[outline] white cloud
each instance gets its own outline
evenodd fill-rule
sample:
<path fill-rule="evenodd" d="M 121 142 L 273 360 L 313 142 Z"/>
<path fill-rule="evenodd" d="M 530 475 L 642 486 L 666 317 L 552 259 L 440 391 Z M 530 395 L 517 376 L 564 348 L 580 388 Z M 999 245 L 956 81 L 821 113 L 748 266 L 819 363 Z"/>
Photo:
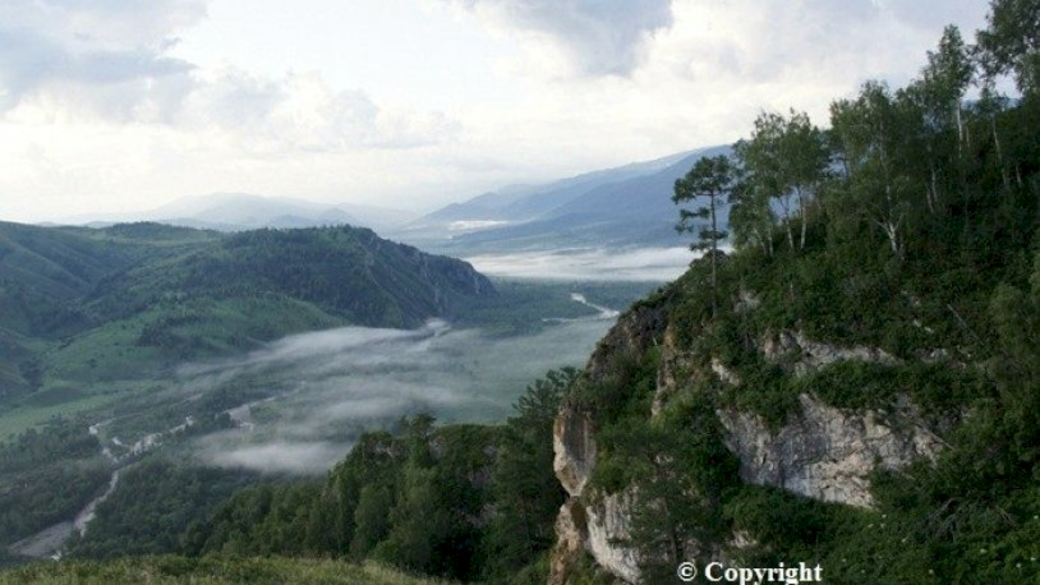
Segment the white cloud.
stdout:
<path fill-rule="evenodd" d="M 628 75 L 639 65 L 645 55 L 646 42 L 658 31 L 672 25 L 671 0 L 446 0 L 473 11 L 488 22 L 534 36 L 538 40 L 547 41 L 562 52 L 573 71 L 585 75 Z"/>
<path fill-rule="evenodd" d="M 211 452 L 209 459 L 215 465 L 221 467 L 245 469 L 269 473 L 318 474 L 326 471 L 349 452 L 349 447 L 323 442 L 278 442 Z"/>
<path fill-rule="evenodd" d="M 160 124 L 194 133 L 217 131 L 246 151 L 275 152 L 293 151 L 320 152 L 359 148 L 412 148 L 451 138 L 458 125 L 441 113 L 405 107 L 380 107 L 364 91 L 333 89 L 319 72 L 288 73 L 278 78 L 267 78 L 229 67 L 206 71 L 170 54 L 180 32 L 198 23 L 207 14 L 204 0 L 159 0 L 142 3 L 130 0 L 16 0 L 0 7 L 0 115 L 12 122 L 61 123 Z"/>
<path fill-rule="evenodd" d="M 378 105 L 362 90 L 334 90 L 319 73 L 289 73 L 280 80 L 264 79 L 239 70 L 224 69 L 201 76 L 194 92 L 187 96 L 178 123 L 197 130 L 215 129 L 243 137 L 242 148 L 257 151 L 282 151 L 329 152 L 362 148 L 377 149 L 414 148 L 450 139 L 458 129 L 458 124 L 442 113 L 403 108 L 389 108 Z"/>
<path fill-rule="evenodd" d="M 165 109 L 182 97 L 190 85 L 191 64 L 168 56 L 166 50 L 176 42 L 177 32 L 198 22 L 205 14 L 205 6 L 200 0 L 162 0 L 144 3 L 121 0 L 90 2 L 83 0 L 10 0 L 0 8 L 0 112 L 19 106 L 28 100 L 41 99 L 67 106 L 73 103 L 103 115 L 124 121 L 147 119 L 157 114 L 156 108 Z"/>
<path fill-rule="evenodd" d="M 615 320 L 617 308 L 597 307 L 596 300 L 577 293 L 571 299 L 599 310 L 601 315 L 582 319 L 561 319 L 558 314 L 545 314 L 546 327 L 537 333 L 497 338 L 475 329 L 453 330 L 445 323 L 434 321 L 417 330 L 372 329 L 352 327 L 293 335 L 239 358 L 183 366 L 176 373 L 183 396 L 197 396 L 229 384 L 262 382 L 262 388 L 272 396 L 232 408 L 239 420 L 255 420 L 255 425 L 203 437 L 197 444 L 204 458 L 216 465 L 292 473 L 323 472 L 346 453 L 345 444 L 365 429 L 384 428 L 403 416 L 430 411 L 443 421 L 487 422 L 503 419 L 526 386 L 552 368 L 581 365 Z M 253 417 L 253 406 L 266 413 L 264 417 Z"/>

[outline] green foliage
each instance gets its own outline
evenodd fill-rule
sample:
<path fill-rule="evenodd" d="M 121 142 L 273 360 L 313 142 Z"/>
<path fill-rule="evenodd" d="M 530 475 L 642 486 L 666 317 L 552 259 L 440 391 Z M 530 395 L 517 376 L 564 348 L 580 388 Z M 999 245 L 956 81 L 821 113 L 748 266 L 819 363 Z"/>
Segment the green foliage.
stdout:
<path fill-rule="evenodd" d="M 1040 58 L 1040 6 L 1033 0 L 991 0 L 991 11 L 988 17 L 988 28 L 979 32 L 978 40 L 979 51 L 984 72 L 988 77 L 992 78 L 1002 74 L 1013 73 L 1020 90 L 1027 92 L 1035 91 L 1040 80 Z"/>
<path fill-rule="evenodd" d="M 694 390 L 678 398 L 656 420 L 649 422 L 635 416 L 628 416 L 603 427 L 597 435 L 599 453 L 591 485 L 604 493 L 620 493 L 624 488 L 633 502 L 632 525 L 629 545 L 639 551 L 643 576 L 650 582 L 664 582 L 673 578 L 675 567 L 686 558 L 687 544 L 714 542 L 722 538 L 728 528 L 721 513 L 721 506 L 730 490 L 738 484 L 736 458 L 724 447 L 722 431 L 708 395 Z"/>
<path fill-rule="evenodd" d="M 85 561 L 71 561 L 38 563 L 8 572 L 0 572 L 0 584 L 56 584 L 75 583 L 85 585 L 106 585 L 114 583 L 146 583 L 158 585 L 189 583 L 196 585 L 230 585 L 243 583 L 278 584 L 282 583 L 364 585 L 433 585 L 444 582 L 416 578 L 372 563 L 358 565 L 336 560 L 319 560 L 274 558 L 249 558 L 229 556 L 210 556 L 195 558 L 163 556 L 117 560 L 103 563 Z"/>
<path fill-rule="evenodd" d="M 41 430 L 30 429 L 8 442 L 0 445 L 0 543 L 9 544 L 71 517 L 106 483 L 110 470 L 108 462 L 101 458 L 96 438 L 88 434 L 85 426 L 74 425 L 63 419 L 56 419 Z"/>
<path fill-rule="evenodd" d="M 566 397 L 567 403 L 579 410 L 590 413 L 598 424 L 605 425 L 630 415 L 638 416 L 648 414 L 656 382 L 656 374 L 660 355 L 658 351 L 652 350 L 641 356 L 626 354 L 614 355 L 607 365 L 609 369 L 596 381 L 586 378 L 580 378 L 575 381 Z"/>
<path fill-rule="evenodd" d="M 735 205 L 733 221 L 738 243 L 760 247 L 767 255 L 773 255 L 774 207 L 782 213 L 781 220 L 791 251 L 797 247 L 794 226 L 796 210 L 800 227 L 797 248 L 805 249 L 809 212 L 826 177 L 830 158 L 823 132 L 812 124 L 806 114 L 792 110 L 789 118 L 773 113 L 763 113 L 756 119 L 754 131 L 750 139 L 741 141 L 733 146 L 739 166 L 739 179 L 733 197 Z"/>
<path fill-rule="evenodd" d="M 598 453 L 589 503 L 606 494 L 624 494 L 633 500 L 631 544 L 643 552 L 644 575 L 649 582 L 668 582 L 678 558 L 726 553 L 745 567 L 802 561 L 821 565 L 828 582 L 929 583 L 1033 583 L 1040 575 L 1038 488 L 1040 477 L 1040 289 L 1037 140 L 1034 133 L 1040 110 L 1031 75 L 1035 75 L 1037 2 L 994 1 L 990 29 L 979 34 L 980 50 L 967 46 L 955 27 L 947 28 L 918 80 L 895 92 L 881 82 L 867 82 L 858 96 L 832 104 L 831 130 L 821 134 L 804 117 L 761 116 L 751 139 L 736 146 L 742 177 L 733 191 L 733 227 L 738 250 L 714 269 L 704 259 L 653 301 L 667 312 L 669 338 L 675 349 L 668 373 L 676 381 L 659 416 L 649 418 L 648 372 L 635 377 L 610 374 L 600 385 L 578 384 L 573 403 L 590 411 L 596 423 Z M 714 412 L 721 408 L 755 412 L 776 430 L 787 422 L 803 393 L 848 411 L 873 410 L 891 426 L 902 424 L 907 402 L 946 447 L 935 457 L 902 469 L 878 471 L 872 482 L 876 509 L 864 510 L 809 500 L 779 489 L 739 485 L 735 462 L 723 448 Z M 780 347 L 767 358 L 763 346 L 790 333 L 841 347 L 869 347 L 885 350 L 894 360 L 849 359 L 813 369 L 811 346 Z M 978 104 L 963 103 L 974 73 L 973 53 L 989 60 L 987 74 L 1015 73 L 1027 94 L 1014 106 L 987 85 Z M 596 370 L 630 372 L 653 355 L 619 354 Z M 800 195 L 796 176 L 807 177 L 809 205 L 792 210 Z"/>
<path fill-rule="evenodd" d="M 703 198 L 708 200 L 705 207 L 694 210 L 680 209 L 680 221 L 677 227 L 679 231 L 692 231 L 692 219 L 711 219 L 711 228 L 703 230 L 699 233 L 699 242 L 693 245 L 694 249 L 707 250 L 716 250 L 719 242 L 728 236 L 717 227 L 716 212 L 723 202 L 722 198 L 727 196 L 733 185 L 735 171 L 729 157 L 723 156 L 699 159 L 687 174 L 675 182 L 673 200 L 677 205 Z"/>
<path fill-rule="evenodd" d="M 727 238 L 728 234 L 720 229 L 717 216 L 724 197 L 728 196 L 733 187 L 736 171 L 728 156 L 718 156 L 709 158 L 700 158 L 686 175 L 675 182 L 672 200 L 677 205 L 701 198 L 707 199 L 707 205 L 693 211 L 680 207 L 680 220 L 676 228 L 680 232 L 692 231 L 692 221 L 697 218 L 710 220 L 709 227 L 701 229 L 698 235 L 698 241 L 691 245 L 691 249 L 709 252 L 712 266 L 711 281 L 713 294 L 717 288 L 717 271 L 719 242 Z M 715 307 L 713 296 L 713 312 Z"/>
<path fill-rule="evenodd" d="M 257 347 L 260 343 L 295 333 L 352 324 L 386 327 L 414 327 L 433 317 L 453 317 L 470 300 L 494 297 L 494 286 L 462 261 L 425 254 L 411 247 L 382 240 L 369 230 L 344 227 L 297 230 L 263 230 L 227 235 L 152 224 L 119 225 L 102 230 L 38 227 L 0 222 L 0 348 L 10 350 L 0 354 L 0 405 L 38 389 L 70 384 L 91 387 L 118 381 L 162 376 L 163 369 L 185 360 L 220 356 Z"/>
<path fill-rule="evenodd" d="M 554 542 L 551 522 L 565 497 L 552 472 L 552 424 L 561 398 L 577 377 L 575 370 L 560 370 L 532 384 L 515 405 L 516 414 L 502 427 L 455 425 L 436 427 L 432 416 L 422 415 L 401 421 L 395 433 L 374 432 L 361 435 L 348 457 L 330 472 L 323 486 L 311 483 L 260 486 L 240 491 L 221 505 L 205 522 L 194 524 L 183 538 L 185 552 L 194 555 L 212 553 L 242 555 L 345 556 L 356 561 L 372 559 L 412 572 L 467 581 L 487 579 L 493 582 L 525 583 L 546 578 L 545 555 Z"/>
<path fill-rule="evenodd" d="M 74 539 L 68 546 L 68 553 L 75 557 L 101 559 L 178 552 L 182 547 L 181 538 L 191 525 L 202 521 L 222 502 L 237 490 L 257 481 L 254 475 L 205 467 L 192 466 L 156 457 L 152 457 L 121 471 L 117 489 L 97 507 L 96 514 L 85 537 Z"/>
<path fill-rule="evenodd" d="M 532 564 L 555 543 L 554 520 L 565 495 L 552 470 L 554 456 L 552 430 L 562 398 L 577 380 L 577 370 L 566 369 L 551 372 L 530 386 L 515 406 L 516 415 L 507 421 L 498 450 L 492 477 L 492 490 L 496 513 L 489 523 L 481 557 L 486 565 L 484 572 L 490 581 L 505 582 L 518 572 L 518 568 Z M 544 569 L 538 580 L 544 582 L 548 570 L 547 566 L 527 569 L 531 579 Z M 520 575 L 512 582 L 524 584 L 526 577 Z"/>

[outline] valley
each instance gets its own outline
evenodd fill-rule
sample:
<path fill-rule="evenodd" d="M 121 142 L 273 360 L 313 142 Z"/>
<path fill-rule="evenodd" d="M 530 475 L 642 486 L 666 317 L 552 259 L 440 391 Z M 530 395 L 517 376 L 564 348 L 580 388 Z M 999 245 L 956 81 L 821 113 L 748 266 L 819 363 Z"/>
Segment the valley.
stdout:
<path fill-rule="evenodd" d="M 221 475 L 225 489 L 322 475 L 343 458 L 362 434 L 395 426 L 403 417 L 429 413 L 445 423 L 498 423 L 509 414 L 511 404 L 530 381 L 555 368 L 580 365 L 623 308 L 657 286 L 652 280 L 542 280 L 523 273 L 486 279 L 459 262 L 433 258 L 350 228 L 226 234 L 148 224 L 118 225 L 106 228 L 29 228 L 11 224 L 4 226 L 10 252 L 0 262 L 7 302 L 64 303 L 65 316 L 59 322 L 7 320 L 6 333 L 30 340 L 0 403 L 0 430 L 33 452 L 46 443 L 45 460 L 30 454 L 16 458 L 0 480 L 0 497 L 11 512 L 26 498 L 54 502 L 54 508 L 0 520 L 0 532 L 11 555 L 53 557 L 92 546 L 95 516 L 111 521 L 127 472 L 132 483 L 156 461 L 167 461 L 190 474 L 208 468 Z M 63 256 L 53 243 L 94 245 L 123 264 L 98 254 L 96 273 L 83 272 L 93 256 Z M 348 288 L 323 283 L 347 267 L 364 265 L 361 282 L 353 275 Z M 65 274 L 82 274 L 80 288 L 63 290 L 48 283 L 69 281 Z M 209 508 L 199 502 L 179 512 L 201 521 Z M 305 272 L 268 274 L 292 266 L 298 258 L 310 258 Z M 44 273 L 36 261 L 21 265 L 20 257 L 44 259 L 57 269 Z M 78 483 L 46 481 L 55 473 L 76 475 Z M 334 247 L 342 266 L 321 265 Z M 232 492 L 216 490 L 213 503 Z"/>

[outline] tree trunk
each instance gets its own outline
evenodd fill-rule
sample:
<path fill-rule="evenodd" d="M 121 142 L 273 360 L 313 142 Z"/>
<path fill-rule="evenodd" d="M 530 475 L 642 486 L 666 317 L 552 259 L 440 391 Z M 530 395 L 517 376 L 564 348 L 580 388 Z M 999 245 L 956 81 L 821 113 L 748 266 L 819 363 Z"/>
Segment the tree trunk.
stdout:
<path fill-rule="evenodd" d="M 1004 161 L 1002 146 L 999 137 L 996 124 L 996 116 L 991 114 L 990 119 L 995 148 L 1005 189 L 1010 191 L 1010 181 Z"/>
<path fill-rule="evenodd" d="M 889 241 L 891 250 L 901 262 L 905 259 L 904 252 L 899 241 L 899 227 L 902 222 L 902 217 L 898 221 L 894 222 L 890 219 L 883 221 L 878 221 L 877 223 L 885 233 Z"/>
<path fill-rule="evenodd" d="M 931 186 L 928 190 L 928 202 L 929 211 L 934 214 L 938 203 L 938 194 L 937 173 L 933 165 L 931 168 Z"/>
<path fill-rule="evenodd" d="M 807 231 L 807 205 L 805 201 L 804 192 L 800 187 L 797 191 L 799 199 L 800 217 L 801 224 L 800 229 L 800 242 L 799 249 L 804 251 L 806 243 Z"/>
<path fill-rule="evenodd" d="M 712 229 L 712 255 L 711 264 L 712 294 L 713 318 L 717 316 L 717 252 L 718 236 L 716 214 L 716 194 L 710 195 L 710 209 Z"/>

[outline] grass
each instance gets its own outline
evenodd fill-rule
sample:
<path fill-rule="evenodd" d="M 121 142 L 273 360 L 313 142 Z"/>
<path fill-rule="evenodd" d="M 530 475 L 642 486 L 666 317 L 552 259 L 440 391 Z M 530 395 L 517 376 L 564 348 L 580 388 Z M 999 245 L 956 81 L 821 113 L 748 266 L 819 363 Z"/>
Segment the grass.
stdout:
<path fill-rule="evenodd" d="M 37 427 L 58 416 L 69 417 L 105 406 L 125 397 L 126 392 L 115 390 L 107 393 L 90 394 L 69 402 L 65 402 L 43 406 L 27 404 L 17 406 L 5 411 L 0 411 L 0 441 L 4 441 L 31 428 Z"/>
<path fill-rule="evenodd" d="M 159 585 L 185 583 L 197 585 L 217 585 L 247 583 L 273 584 L 428 585 L 445 584 L 449 582 L 416 578 L 376 564 L 357 565 L 331 560 L 268 558 L 236 558 L 206 557 L 195 559 L 171 556 L 124 559 L 102 563 L 85 561 L 36 563 L 6 572 L 0 572 L 0 585 L 30 584 L 53 585 L 94 585 L 135 584 Z"/>

